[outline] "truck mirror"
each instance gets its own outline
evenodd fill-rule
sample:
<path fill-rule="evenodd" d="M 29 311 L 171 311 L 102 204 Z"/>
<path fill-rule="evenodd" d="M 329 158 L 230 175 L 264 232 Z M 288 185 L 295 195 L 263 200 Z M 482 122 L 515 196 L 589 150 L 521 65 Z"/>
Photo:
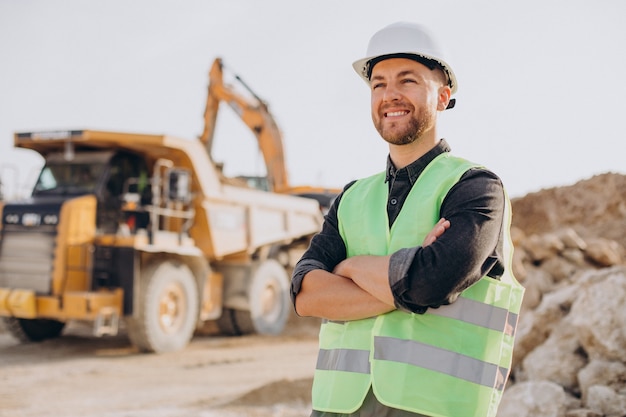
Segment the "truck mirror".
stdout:
<path fill-rule="evenodd" d="M 166 194 L 168 200 L 186 203 L 190 202 L 191 198 L 191 184 L 190 171 L 183 169 L 177 168 L 168 170 L 166 180 L 167 187 Z"/>

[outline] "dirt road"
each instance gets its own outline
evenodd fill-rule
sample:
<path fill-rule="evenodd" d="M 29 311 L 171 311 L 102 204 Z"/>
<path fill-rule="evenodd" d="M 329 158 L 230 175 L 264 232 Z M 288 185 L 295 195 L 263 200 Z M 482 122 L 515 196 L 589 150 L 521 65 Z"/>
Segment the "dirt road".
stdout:
<path fill-rule="evenodd" d="M 294 417 L 307 416 L 309 412 L 311 378 L 315 364 L 317 347 L 317 323 L 303 319 L 295 319 L 282 336 L 263 336 L 255 335 L 239 337 L 207 336 L 196 337 L 187 348 L 179 352 L 156 355 L 138 353 L 129 343 L 124 333 L 114 337 L 93 338 L 88 329 L 79 325 L 69 326 L 61 338 L 34 344 L 19 344 L 7 334 L 0 333 L 0 417 L 79 417 L 239 417 Z"/>

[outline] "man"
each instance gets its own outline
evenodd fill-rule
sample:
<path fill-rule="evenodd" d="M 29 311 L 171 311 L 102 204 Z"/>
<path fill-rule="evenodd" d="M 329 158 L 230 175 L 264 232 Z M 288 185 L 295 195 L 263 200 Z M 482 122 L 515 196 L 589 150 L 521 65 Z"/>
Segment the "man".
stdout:
<path fill-rule="evenodd" d="M 371 88 L 371 111 L 374 125 L 389 147 L 386 171 L 348 184 L 328 212 L 321 232 L 316 235 L 292 274 L 292 296 L 297 314 L 322 318 L 319 353 L 313 385 L 312 416 L 398 416 L 494 417 L 509 373 L 515 328 L 523 291 L 511 273 L 508 201 L 499 177 L 483 167 L 451 155 L 449 145 L 437 135 L 437 114 L 455 105 L 451 96 L 458 90 L 456 77 L 431 36 L 419 25 L 398 22 L 379 30 L 370 40 L 366 57 L 352 65 Z"/>

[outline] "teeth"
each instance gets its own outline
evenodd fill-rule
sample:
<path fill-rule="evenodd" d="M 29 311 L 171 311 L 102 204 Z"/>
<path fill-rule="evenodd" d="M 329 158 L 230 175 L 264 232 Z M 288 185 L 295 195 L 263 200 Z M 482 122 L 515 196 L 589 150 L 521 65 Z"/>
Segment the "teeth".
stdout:
<path fill-rule="evenodd" d="M 394 111 L 396 112 L 391 112 L 387 113 L 387 115 L 388 117 L 401 116 L 407 113 L 404 111 Z"/>

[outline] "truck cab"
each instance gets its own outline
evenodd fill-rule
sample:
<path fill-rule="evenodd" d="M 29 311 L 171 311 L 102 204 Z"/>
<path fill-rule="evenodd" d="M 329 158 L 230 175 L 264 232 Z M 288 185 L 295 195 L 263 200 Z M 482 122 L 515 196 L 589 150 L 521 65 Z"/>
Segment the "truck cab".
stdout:
<path fill-rule="evenodd" d="M 29 206 L 35 209 L 41 205 L 60 203 L 68 199 L 84 195 L 92 195 L 96 197 L 97 203 L 97 212 L 96 227 L 100 233 L 116 233 L 127 219 L 123 219 L 121 208 L 124 194 L 133 191 L 141 194 L 144 202 L 148 201 L 150 189 L 148 166 L 144 157 L 127 151 L 120 150 L 116 151 L 82 151 L 73 155 L 69 161 L 64 153 L 55 153 L 48 155 L 36 182 L 29 200 L 11 205 L 8 210 L 23 210 L 28 211 Z"/>

